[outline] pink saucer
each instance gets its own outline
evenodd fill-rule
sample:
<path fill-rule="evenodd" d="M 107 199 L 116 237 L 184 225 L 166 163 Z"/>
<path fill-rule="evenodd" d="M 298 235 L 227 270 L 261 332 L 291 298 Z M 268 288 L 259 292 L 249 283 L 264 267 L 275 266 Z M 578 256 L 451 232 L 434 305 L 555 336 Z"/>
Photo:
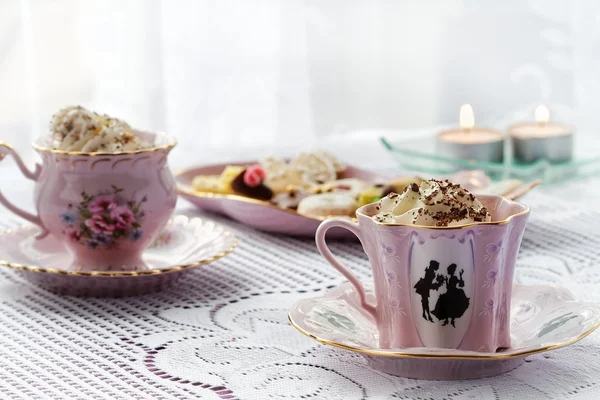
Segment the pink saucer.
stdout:
<path fill-rule="evenodd" d="M 170 286 L 195 268 L 221 258 L 233 251 L 237 243 L 235 236 L 212 222 L 205 222 L 198 218 L 189 219 L 184 216 L 176 216 L 167 224 L 151 247 L 144 251 L 142 257 L 149 268 L 143 270 L 133 271 L 79 271 L 70 269 L 72 257 L 57 239 L 51 236 L 39 240 L 35 238 L 41 229 L 30 224 L 0 233 L 0 265 L 19 270 L 26 279 L 50 291 L 65 295 L 103 297 L 113 297 L 139 295 L 159 291 Z"/>
<path fill-rule="evenodd" d="M 371 315 L 362 308 L 356 290 L 347 282 L 317 297 L 303 299 L 292 307 L 288 315 L 290 323 L 303 334 L 321 343 L 361 354 L 373 369 L 394 375 L 417 379 L 440 380 L 470 379 L 488 377 L 509 371 L 519 366 L 527 356 L 560 348 L 577 342 L 595 330 L 600 324 L 600 309 L 597 305 L 578 301 L 567 289 L 543 285 L 532 286 L 514 285 L 510 314 L 512 346 L 499 352 L 479 352 L 444 348 L 422 347 L 384 349 L 379 346 L 379 333 Z M 365 288 L 369 302 L 374 302 L 373 283 L 367 283 Z"/>

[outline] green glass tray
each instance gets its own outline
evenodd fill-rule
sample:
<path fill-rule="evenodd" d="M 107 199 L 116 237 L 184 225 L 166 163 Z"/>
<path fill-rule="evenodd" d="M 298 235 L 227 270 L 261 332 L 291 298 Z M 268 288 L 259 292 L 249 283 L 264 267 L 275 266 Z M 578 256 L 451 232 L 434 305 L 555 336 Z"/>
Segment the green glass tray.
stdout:
<path fill-rule="evenodd" d="M 513 159 L 512 154 L 512 146 L 509 140 L 506 141 L 504 152 L 504 161 L 500 163 L 461 159 L 443 156 L 436 154 L 436 137 L 429 137 L 408 141 L 391 141 L 381 136 L 381 142 L 402 168 L 420 172 L 425 172 L 438 175 L 450 173 L 466 169 L 475 169 L 485 171 L 493 180 L 510 179 L 519 179 L 525 181 L 536 179 L 542 179 L 544 183 L 556 182 L 575 176 L 593 175 L 600 172 L 600 156 L 595 150 L 596 146 L 576 140 L 573 159 L 568 162 L 554 164 L 542 159 L 533 163 L 525 164 Z"/>

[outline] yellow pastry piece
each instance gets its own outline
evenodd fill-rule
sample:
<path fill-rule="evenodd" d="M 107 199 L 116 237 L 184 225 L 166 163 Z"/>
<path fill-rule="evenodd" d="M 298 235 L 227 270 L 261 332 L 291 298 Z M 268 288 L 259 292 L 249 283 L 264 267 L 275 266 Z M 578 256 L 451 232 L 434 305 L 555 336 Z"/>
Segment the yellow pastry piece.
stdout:
<path fill-rule="evenodd" d="M 298 171 L 291 168 L 287 168 L 277 174 L 271 174 L 267 170 L 267 176 L 264 183 L 276 194 L 281 193 L 286 193 L 288 186 L 295 186 L 301 188 L 306 189 L 311 186 L 305 182 L 302 177 L 302 173 Z"/>
<path fill-rule="evenodd" d="M 200 175 L 193 178 L 192 187 L 197 191 L 204 192 L 221 193 L 220 176 L 216 175 Z"/>
<path fill-rule="evenodd" d="M 192 187 L 197 191 L 224 194 L 230 194 L 234 193 L 231 187 L 231 182 L 246 169 L 242 166 L 227 166 L 220 175 L 200 175 L 193 178 Z"/>
<path fill-rule="evenodd" d="M 358 201 L 358 207 L 359 207 L 379 201 L 382 198 L 383 188 L 380 184 L 376 186 L 372 186 L 363 191 L 359 194 Z"/>
<path fill-rule="evenodd" d="M 203 192 L 215 193 L 224 194 L 228 194 L 232 193 L 230 186 L 226 186 L 222 184 L 221 177 L 218 175 L 201 175 L 195 177 L 192 182 L 192 186 L 196 191 Z"/>
<path fill-rule="evenodd" d="M 221 193 L 233 193 L 233 190 L 231 186 L 232 181 L 239 175 L 244 172 L 246 168 L 242 166 L 227 166 L 223 171 L 220 176 Z"/>

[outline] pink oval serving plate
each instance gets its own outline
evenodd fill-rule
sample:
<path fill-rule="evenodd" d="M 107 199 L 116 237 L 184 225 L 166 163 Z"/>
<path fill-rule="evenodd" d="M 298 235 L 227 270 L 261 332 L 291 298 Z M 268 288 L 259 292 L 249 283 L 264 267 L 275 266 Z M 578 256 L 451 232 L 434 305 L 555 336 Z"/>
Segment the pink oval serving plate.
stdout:
<path fill-rule="evenodd" d="M 223 194 L 195 191 L 192 186 L 192 181 L 196 175 L 219 175 L 227 165 L 249 165 L 254 164 L 258 161 L 249 161 L 224 164 L 219 164 L 190 168 L 176 173 L 176 180 L 179 194 L 184 198 L 200 208 L 209 211 L 225 215 L 246 225 L 268 232 L 297 236 L 314 237 L 317 227 L 326 218 L 310 217 L 302 215 L 291 209 L 280 208 L 267 201 L 258 200 L 233 194 Z M 376 173 L 350 166 L 348 165 L 340 178 L 355 178 L 371 182 L 380 182 L 388 179 Z M 344 229 L 332 229 L 328 236 L 332 238 L 354 238 Z"/>
<path fill-rule="evenodd" d="M 235 236 L 218 225 L 198 218 L 190 218 L 183 216 L 175 216 L 167 224 L 150 247 L 143 252 L 142 257 L 147 267 L 142 270 L 132 271 L 128 270 L 96 271 L 76 270 L 71 267 L 72 256 L 58 240 L 52 236 L 36 240 L 41 228 L 31 224 L 0 233 L 0 265 L 18 270 L 27 280 L 55 293 L 75 296 L 114 297 L 138 295 L 160 291 L 169 287 L 196 268 L 225 256 L 234 250 L 238 242 Z"/>

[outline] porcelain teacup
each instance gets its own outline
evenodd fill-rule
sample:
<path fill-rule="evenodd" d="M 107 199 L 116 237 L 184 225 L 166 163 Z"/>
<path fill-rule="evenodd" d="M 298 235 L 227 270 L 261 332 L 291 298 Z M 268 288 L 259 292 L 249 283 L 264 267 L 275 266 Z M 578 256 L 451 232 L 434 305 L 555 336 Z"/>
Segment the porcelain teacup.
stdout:
<path fill-rule="evenodd" d="M 38 240 L 50 234 L 56 237 L 73 256 L 72 268 L 77 270 L 94 271 L 121 270 L 141 270 L 146 268 L 141 256 L 143 250 L 151 244 L 155 237 L 166 224 L 176 204 L 176 188 L 173 176 L 167 165 L 168 154 L 175 145 L 177 140 L 167 135 L 136 131 L 139 136 L 156 144 L 152 148 L 114 153 L 89 153 L 54 150 L 49 145 L 49 138 L 43 137 L 35 141 L 33 146 L 43 161 L 30 171 L 12 147 L 6 143 L 0 142 L 0 160 L 6 155 L 12 155 L 24 176 L 35 182 L 34 200 L 37 214 L 31 214 L 11 203 L 0 192 L 0 203 L 19 216 L 39 226 L 41 230 Z"/>
<path fill-rule="evenodd" d="M 492 222 L 468 224 L 454 227 L 436 227 L 379 223 L 371 217 L 377 213 L 376 204 L 365 205 L 357 210 L 358 223 L 342 218 L 327 218 L 316 231 L 316 243 L 321 254 L 357 289 L 363 309 L 373 317 L 378 329 L 380 348 L 437 347 L 490 352 L 510 346 L 510 305 L 515 264 L 529 214 L 529 207 L 499 196 L 481 195 L 479 199 L 492 215 Z M 373 274 L 376 304 L 366 302 L 363 286 L 358 278 L 336 260 L 326 245 L 325 238 L 327 230 L 334 227 L 341 227 L 349 230 L 359 238 L 370 262 Z"/>

